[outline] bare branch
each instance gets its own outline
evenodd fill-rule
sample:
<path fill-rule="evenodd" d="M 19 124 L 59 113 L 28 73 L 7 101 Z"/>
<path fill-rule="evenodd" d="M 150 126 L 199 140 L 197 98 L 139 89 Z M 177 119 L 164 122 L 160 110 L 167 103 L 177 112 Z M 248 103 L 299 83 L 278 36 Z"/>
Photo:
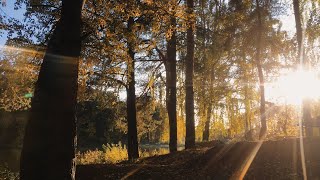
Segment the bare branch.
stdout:
<path fill-rule="evenodd" d="M 156 46 L 155 48 L 159 55 L 162 61 L 166 61 L 165 55 L 162 53 L 160 49 Z"/>

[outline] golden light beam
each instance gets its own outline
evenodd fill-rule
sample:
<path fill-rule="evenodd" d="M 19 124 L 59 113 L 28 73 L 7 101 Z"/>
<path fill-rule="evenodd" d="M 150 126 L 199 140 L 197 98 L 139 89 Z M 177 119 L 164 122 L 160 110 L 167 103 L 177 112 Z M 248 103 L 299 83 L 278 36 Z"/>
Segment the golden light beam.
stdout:
<path fill-rule="evenodd" d="M 305 156 L 304 150 L 303 137 L 303 132 L 302 121 L 303 117 L 302 113 L 300 113 L 299 124 L 299 134 L 300 146 L 300 150 L 301 162 L 303 173 L 304 180 L 307 180 L 307 173 L 306 169 Z M 301 110 L 303 105 L 301 103 Z"/>
<path fill-rule="evenodd" d="M 41 55 L 44 55 L 44 51 L 35 50 L 30 48 L 20 48 L 4 45 L 0 45 L 0 49 L 4 50 L 5 51 L 11 50 L 12 51 L 18 51 L 28 53 L 38 54 L 37 53 Z"/>
<path fill-rule="evenodd" d="M 262 145 L 266 136 L 266 134 L 261 137 L 263 138 L 259 140 L 256 144 L 253 149 L 250 153 L 249 156 L 247 156 L 245 160 L 242 164 L 239 169 L 234 172 L 230 179 L 235 180 L 241 179 L 242 180 L 245 176 L 251 165 L 258 152 Z M 274 106 L 270 107 L 272 108 L 268 108 L 266 112 L 261 116 L 268 116 L 266 115 L 276 107 Z"/>
<path fill-rule="evenodd" d="M 242 180 L 245 176 L 252 163 L 258 152 L 264 141 L 265 140 L 259 140 L 258 142 L 253 149 L 249 155 L 246 159 L 242 164 L 238 170 L 232 175 L 230 179 L 235 180 L 237 180 L 241 179 Z"/>

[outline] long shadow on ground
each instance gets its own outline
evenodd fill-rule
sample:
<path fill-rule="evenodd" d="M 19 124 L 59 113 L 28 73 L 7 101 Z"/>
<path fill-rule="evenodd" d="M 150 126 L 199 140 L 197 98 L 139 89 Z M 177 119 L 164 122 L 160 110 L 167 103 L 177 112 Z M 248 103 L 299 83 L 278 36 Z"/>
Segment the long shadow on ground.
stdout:
<path fill-rule="evenodd" d="M 216 141 L 191 150 L 186 150 L 169 154 L 142 159 L 135 163 L 125 162 L 113 165 L 109 164 L 83 165 L 77 166 L 77 172 L 76 176 L 78 180 L 123 179 L 238 179 L 248 161 L 249 157 L 253 155 L 253 151 L 259 142 L 240 142 L 224 144 L 220 142 Z M 303 179 L 299 143 L 298 139 L 293 138 L 274 141 L 268 141 L 264 142 L 255 156 L 244 178 L 245 179 Z M 304 143 L 306 158 L 306 163 L 308 179 L 320 179 L 320 138 L 314 138 L 310 139 L 304 139 Z"/>

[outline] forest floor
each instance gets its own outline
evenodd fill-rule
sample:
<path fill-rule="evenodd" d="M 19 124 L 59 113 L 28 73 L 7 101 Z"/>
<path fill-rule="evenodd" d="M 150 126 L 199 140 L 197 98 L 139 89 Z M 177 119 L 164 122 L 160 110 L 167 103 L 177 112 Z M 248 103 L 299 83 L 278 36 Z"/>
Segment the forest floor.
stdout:
<path fill-rule="evenodd" d="M 286 139 L 270 140 L 262 142 L 250 142 L 248 141 L 224 143 L 217 141 L 198 144 L 196 148 L 163 155 L 140 159 L 136 163 L 124 162 L 117 164 L 107 164 L 81 165 L 77 166 L 77 172 L 76 176 L 78 180 L 123 179 L 242 179 L 255 179 L 259 180 L 266 179 L 303 179 L 303 172 L 301 163 L 300 146 L 300 142 L 298 138 L 284 138 Z M 320 138 L 305 138 L 303 143 L 304 147 L 306 168 L 308 179 L 320 179 Z"/>

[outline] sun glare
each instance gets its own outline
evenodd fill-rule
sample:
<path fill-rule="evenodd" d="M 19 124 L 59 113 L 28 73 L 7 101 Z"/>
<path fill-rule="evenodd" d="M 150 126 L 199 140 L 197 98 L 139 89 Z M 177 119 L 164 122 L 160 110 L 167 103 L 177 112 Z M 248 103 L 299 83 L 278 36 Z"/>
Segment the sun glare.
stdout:
<path fill-rule="evenodd" d="M 320 97 L 320 81 L 318 77 L 318 73 L 317 72 L 312 70 L 308 71 L 304 70 L 300 68 L 300 69 L 293 71 L 285 73 L 274 83 L 273 82 L 273 87 L 270 93 L 271 96 L 275 96 L 278 98 L 283 99 L 279 101 L 281 101 L 285 100 L 285 103 L 291 104 L 295 104 L 297 105 L 301 103 L 303 98 L 310 98 L 314 99 Z"/>

